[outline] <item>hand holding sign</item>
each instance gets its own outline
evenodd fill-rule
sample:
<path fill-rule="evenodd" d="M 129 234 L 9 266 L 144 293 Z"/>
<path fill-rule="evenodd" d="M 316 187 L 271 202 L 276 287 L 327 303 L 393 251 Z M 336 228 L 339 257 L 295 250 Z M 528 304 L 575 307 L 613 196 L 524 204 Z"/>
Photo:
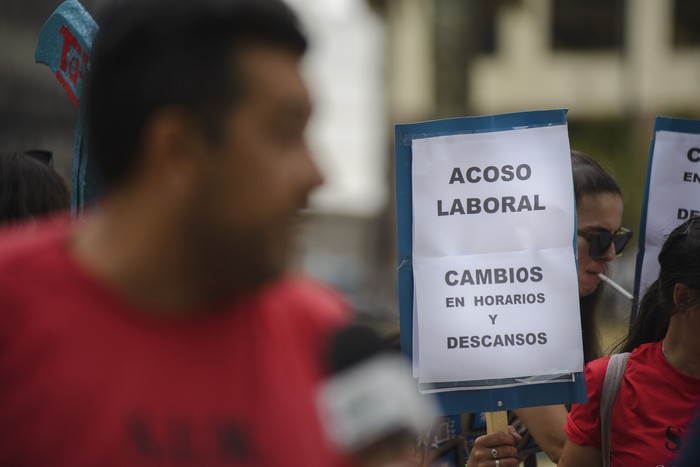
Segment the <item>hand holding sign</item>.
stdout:
<path fill-rule="evenodd" d="M 520 463 L 518 456 L 518 450 L 514 445 L 518 443 L 522 437 L 512 426 L 507 426 L 505 431 L 489 432 L 489 434 L 477 438 L 472 448 L 467 464 L 470 467 L 491 466 L 496 465 L 499 467 L 517 467 Z"/>

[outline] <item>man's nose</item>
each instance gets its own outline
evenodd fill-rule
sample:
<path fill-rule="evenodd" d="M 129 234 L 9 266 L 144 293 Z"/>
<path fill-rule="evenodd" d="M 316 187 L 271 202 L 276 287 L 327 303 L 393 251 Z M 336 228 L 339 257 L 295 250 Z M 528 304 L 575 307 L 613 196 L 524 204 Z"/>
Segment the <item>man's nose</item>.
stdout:
<path fill-rule="evenodd" d="M 304 185 L 310 190 L 311 190 L 323 184 L 324 180 L 323 176 L 314 159 L 311 151 L 305 143 L 303 150 L 304 153 L 302 159 L 303 166 L 299 168 L 301 173 L 302 173 Z"/>

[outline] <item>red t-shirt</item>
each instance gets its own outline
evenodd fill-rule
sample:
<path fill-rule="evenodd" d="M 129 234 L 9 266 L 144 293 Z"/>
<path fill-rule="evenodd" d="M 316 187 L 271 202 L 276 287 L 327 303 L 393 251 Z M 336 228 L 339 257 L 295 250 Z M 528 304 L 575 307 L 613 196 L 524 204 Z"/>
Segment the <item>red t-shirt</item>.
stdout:
<path fill-rule="evenodd" d="M 347 464 L 331 450 L 321 432 L 314 401 L 316 387 L 323 375 L 325 350 L 330 334 L 347 320 L 346 308 L 334 293 L 306 279 L 286 278 L 268 286 L 253 295 L 187 319 L 160 321 L 121 300 L 108 286 L 82 269 L 67 252 L 68 222 L 61 220 L 35 226 L 40 234 L 20 230 L 0 235 L 0 466 L 38 467 L 243 466 L 278 466 L 323 467 Z"/>
<path fill-rule="evenodd" d="M 681 447 L 683 434 L 694 414 L 700 400 L 700 380 L 681 373 L 670 365 L 661 352 L 661 342 L 642 345 L 630 354 L 618 397 L 613 409 L 611 427 L 611 466 L 645 466 L 654 467 L 667 465 L 675 456 Z M 565 430 L 572 443 L 600 448 L 600 395 L 609 357 L 603 357 L 586 365 L 586 377 L 588 404 L 573 404 Z"/>

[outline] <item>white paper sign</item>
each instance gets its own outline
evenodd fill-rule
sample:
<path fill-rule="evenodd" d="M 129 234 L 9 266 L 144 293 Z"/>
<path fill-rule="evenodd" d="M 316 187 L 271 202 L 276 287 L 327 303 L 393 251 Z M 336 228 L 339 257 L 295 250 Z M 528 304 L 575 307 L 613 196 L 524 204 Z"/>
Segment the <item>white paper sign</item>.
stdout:
<path fill-rule="evenodd" d="M 413 260 L 419 364 L 416 372 L 421 383 L 486 380 L 582 372 L 583 359 L 576 268 L 573 247 L 575 211 L 567 129 L 565 125 L 420 139 L 413 140 Z"/>
<path fill-rule="evenodd" d="M 566 125 L 548 127 L 421 139 L 413 140 L 413 189 L 414 229 L 413 258 L 512 251 L 572 246 L 574 210 L 570 155 Z"/>
<path fill-rule="evenodd" d="M 658 254 L 668 234 L 676 227 L 692 216 L 700 214 L 700 135 L 666 131 L 656 131 L 649 186 L 644 254 L 639 282 L 640 298 L 646 289 L 659 275 Z"/>

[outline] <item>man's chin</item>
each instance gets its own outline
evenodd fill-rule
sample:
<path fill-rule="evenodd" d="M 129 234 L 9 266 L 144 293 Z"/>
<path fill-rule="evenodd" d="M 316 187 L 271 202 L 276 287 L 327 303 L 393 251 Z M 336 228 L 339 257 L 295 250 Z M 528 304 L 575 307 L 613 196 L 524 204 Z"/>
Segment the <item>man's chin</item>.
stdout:
<path fill-rule="evenodd" d="M 269 262 L 266 264 L 260 264 L 257 268 L 253 268 L 248 276 L 249 280 L 249 288 L 258 288 L 281 279 L 288 272 L 289 268 L 286 260 L 282 261 Z"/>

